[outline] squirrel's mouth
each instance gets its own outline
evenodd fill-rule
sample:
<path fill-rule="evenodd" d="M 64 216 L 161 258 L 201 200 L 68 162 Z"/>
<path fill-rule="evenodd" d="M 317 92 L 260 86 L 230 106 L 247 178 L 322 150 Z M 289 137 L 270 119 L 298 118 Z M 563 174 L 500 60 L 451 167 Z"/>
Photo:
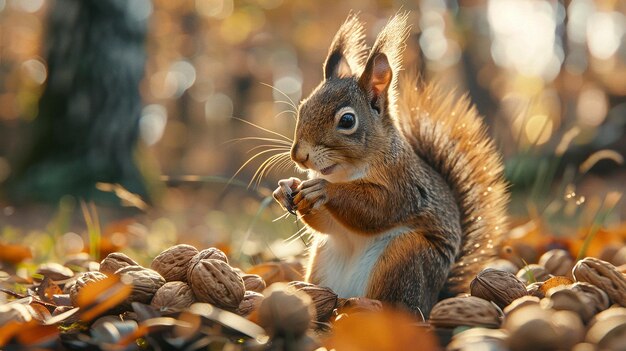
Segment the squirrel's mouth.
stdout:
<path fill-rule="evenodd" d="M 333 165 L 326 167 L 320 170 L 320 173 L 323 175 L 328 175 L 333 172 L 337 165 L 338 164 L 333 164 Z"/>

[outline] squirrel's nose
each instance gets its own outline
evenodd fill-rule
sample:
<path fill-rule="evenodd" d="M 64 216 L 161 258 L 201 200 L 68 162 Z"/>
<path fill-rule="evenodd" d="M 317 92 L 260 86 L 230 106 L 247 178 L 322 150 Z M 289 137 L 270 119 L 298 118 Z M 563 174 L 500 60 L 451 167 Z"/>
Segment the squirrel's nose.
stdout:
<path fill-rule="evenodd" d="M 305 162 L 309 160 L 309 153 L 301 150 L 300 145 L 296 143 L 291 149 L 291 159 L 295 162 L 299 163 L 303 165 Z"/>

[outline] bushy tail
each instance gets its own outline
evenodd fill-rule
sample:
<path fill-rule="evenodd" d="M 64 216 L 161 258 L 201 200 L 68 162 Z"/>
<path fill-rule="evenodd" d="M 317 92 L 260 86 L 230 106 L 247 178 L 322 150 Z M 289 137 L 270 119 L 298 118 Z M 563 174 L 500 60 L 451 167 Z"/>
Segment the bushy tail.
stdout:
<path fill-rule="evenodd" d="M 462 247 L 451 270 L 442 296 L 448 296 L 468 291 L 470 282 L 478 271 L 497 254 L 500 244 L 507 229 L 506 208 L 508 201 L 507 186 L 503 177 L 503 164 L 499 153 L 487 133 L 487 128 L 467 96 L 458 97 L 453 93 L 445 93 L 435 84 L 418 84 L 417 75 L 406 75 L 402 78 L 398 87 L 397 124 L 417 154 L 444 177 L 455 195 L 461 214 L 461 226 L 463 233 Z"/>

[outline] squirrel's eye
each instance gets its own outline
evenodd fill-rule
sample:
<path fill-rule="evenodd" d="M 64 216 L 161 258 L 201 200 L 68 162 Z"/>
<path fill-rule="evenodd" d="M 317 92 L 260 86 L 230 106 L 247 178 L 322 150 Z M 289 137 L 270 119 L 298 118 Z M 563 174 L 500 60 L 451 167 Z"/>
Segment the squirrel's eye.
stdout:
<path fill-rule="evenodd" d="M 339 120 L 337 127 L 340 129 L 348 130 L 354 127 L 354 126 L 356 122 L 356 118 L 354 114 L 352 113 L 344 113 Z"/>

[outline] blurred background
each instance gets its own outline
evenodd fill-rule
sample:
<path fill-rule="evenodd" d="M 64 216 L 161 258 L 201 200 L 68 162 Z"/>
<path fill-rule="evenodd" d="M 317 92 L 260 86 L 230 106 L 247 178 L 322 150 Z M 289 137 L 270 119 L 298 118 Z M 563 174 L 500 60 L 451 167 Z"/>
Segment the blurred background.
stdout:
<path fill-rule="evenodd" d="M 28 242 L 46 234 L 58 253 L 84 250 L 93 231 L 101 237 L 102 253 L 126 247 L 149 255 L 178 240 L 202 246 L 217 245 L 252 262 L 261 251 L 281 258 L 301 251 L 305 240 L 283 240 L 302 228 L 290 217 L 274 221 L 284 213 L 268 198 L 278 179 L 296 174 L 290 164 L 279 164 L 262 179 L 248 187 L 259 165 L 277 151 L 272 142 L 236 139 L 249 137 L 280 138 L 276 133 L 291 137 L 295 123 L 292 103 L 296 105 L 322 80 L 322 64 L 333 36 L 350 11 L 358 11 L 366 26 L 370 45 L 388 18 L 400 10 L 410 11 L 411 33 L 405 53 L 405 68 L 418 70 L 425 80 L 435 80 L 459 94 L 469 94 L 486 121 L 506 161 L 506 171 L 513 193 L 511 208 L 513 225 L 533 219 L 545 224 L 542 231 L 557 237 L 588 232 L 590 227 L 620 225 L 625 212 L 620 202 L 626 176 L 623 163 L 626 146 L 626 2 L 615 0 L 526 1 L 520 0 L 329 1 L 279 0 L 84 0 L 0 0 L 0 236 L 2 242 Z"/>

